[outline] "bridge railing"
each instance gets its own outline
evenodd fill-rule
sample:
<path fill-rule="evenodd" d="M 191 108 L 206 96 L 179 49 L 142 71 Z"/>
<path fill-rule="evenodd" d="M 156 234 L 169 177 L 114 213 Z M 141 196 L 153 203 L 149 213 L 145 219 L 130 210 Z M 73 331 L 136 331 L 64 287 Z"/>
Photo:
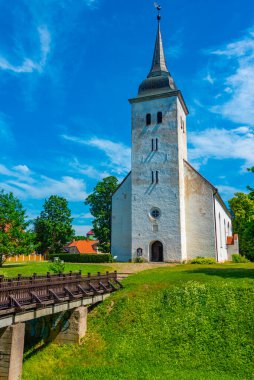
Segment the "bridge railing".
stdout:
<path fill-rule="evenodd" d="M 49 304 L 63 302 L 77 298 L 83 298 L 113 292 L 122 286 L 117 278 L 117 272 L 102 274 L 99 272 L 96 276 L 89 274 L 83 277 L 81 271 L 78 272 L 62 273 L 55 275 L 38 276 L 35 274 L 30 277 L 22 277 L 20 274 L 18 277 L 9 279 L 2 276 L 0 280 L 0 315 L 16 312 L 33 308 L 44 307 Z"/>

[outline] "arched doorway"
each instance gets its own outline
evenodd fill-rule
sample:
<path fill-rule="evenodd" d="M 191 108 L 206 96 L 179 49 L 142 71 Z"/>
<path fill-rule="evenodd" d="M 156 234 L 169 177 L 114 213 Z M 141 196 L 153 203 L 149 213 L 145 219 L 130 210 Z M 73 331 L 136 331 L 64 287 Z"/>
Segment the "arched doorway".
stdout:
<path fill-rule="evenodd" d="M 163 262 L 163 246 L 161 242 L 159 241 L 155 241 L 151 246 L 151 261 L 156 262 Z"/>

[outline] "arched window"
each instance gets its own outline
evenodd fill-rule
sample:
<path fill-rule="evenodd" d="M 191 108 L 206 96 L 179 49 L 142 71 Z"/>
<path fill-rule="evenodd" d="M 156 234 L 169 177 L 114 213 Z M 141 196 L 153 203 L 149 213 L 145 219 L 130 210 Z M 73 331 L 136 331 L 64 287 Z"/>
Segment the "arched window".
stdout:
<path fill-rule="evenodd" d="M 149 113 L 147 114 L 146 115 L 146 123 L 147 127 L 149 125 L 151 125 L 151 114 Z"/>
<path fill-rule="evenodd" d="M 154 139 L 151 140 L 152 144 L 152 151 L 158 151 L 158 138 Z"/>
<path fill-rule="evenodd" d="M 162 123 L 162 112 L 158 112 L 157 115 L 157 123 L 160 124 Z"/>
<path fill-rule="evenodd" d="M 220 237 L 219 235 L 220 239 L 220 246 L 222 249 L 222 235 L 221 220 L 221 216 L 219 212 L 219 233 Z"/>
<path fill-rule="evenodd" d="M 227 235 L 230 236 L 230 224 L 228 221 L 227 228 Z"/>
<path fill-rule="evenodd" d="M 224 232 L 225 242 L 225 246 L 227 241 L 226 228 L 226 222 L 224 218 Z"/>
<path fill-rule="evenodd" d="M 160 183 L 159 182 L 159 172 L 157 171 L 155 172 L 156 176 L 156 184 Z"/>

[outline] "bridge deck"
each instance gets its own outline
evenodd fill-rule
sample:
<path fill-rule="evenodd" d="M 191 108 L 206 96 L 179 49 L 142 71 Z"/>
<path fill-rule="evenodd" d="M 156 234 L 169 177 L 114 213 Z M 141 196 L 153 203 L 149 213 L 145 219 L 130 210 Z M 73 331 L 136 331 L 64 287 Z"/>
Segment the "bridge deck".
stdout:
<path fill-rule="evenodd" d="M 89 299 L 92 304 L 95 298 L 113 292 L 122 286 L 117 278 L 117 272 L 102 274 L 99 273 L 95 276 L 88 275 L 83 277 L 81 271 L 76 273 L 71 272 L 67 274 L 50 275 L 49 273 L 45 276 L 38 276 L 35 274 L 30 277 L 23 277 L 20 275 L 16 278 L 10 278 L 0 277 L 0 326 L 2 319 L 10 315 L 26 313 L 28 311 L 55 307 L 55 305 L 67 303 L 71 301 L 80 301 L 81 306 L 85 299 Z"/>

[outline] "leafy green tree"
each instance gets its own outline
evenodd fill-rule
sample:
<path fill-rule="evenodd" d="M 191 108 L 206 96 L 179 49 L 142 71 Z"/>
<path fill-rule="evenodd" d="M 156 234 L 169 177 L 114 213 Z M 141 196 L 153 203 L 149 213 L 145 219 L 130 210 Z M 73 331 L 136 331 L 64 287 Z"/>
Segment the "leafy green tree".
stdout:
<path fill-rule="evenodd" d="M 31 232 L 27 231 L 29 223 L 26 219 L 26 212 L 23 207 L 20 201 L 11 193 L 6 193 L 2 190 L 0 193 L 0 268 L 7 257 L 12 256 L 18 254 L 28 254 L 32 253 L 35 247 L 34 244 L 34 236 Z"/>
<path fill-rule="evenodd" d="M 87 240 L 87 236 L 81 235 L 79 236 L 75 236 L 75 240 Z"/>
<path fill-rule="evenodd" d="M 35 219 L 34 225 L 34 229 L 36 236 L 36 241 L 38 244 L 38 250 L 41 254 L 46 252 L 59 254 L 62 251 L 65 244 L 73 239 L 74 235 L 74 231 L 72 227 L 72 223 L 71 212 L 68 207 L 68 203 L 65 198 L 54 195 L 46 199 L 40 216 Z"/>
<path fill-rule="evenodd" d="M 90 213 L 94 216 L 93 225 L 93 229 L 95 236 L 99 241 L 99 245 L 98 246 L 101 251 L 106 253 L 110 252 L 111 223 L 111 198 L 118 185 L 118 181 L 116 177 L 112 176 L 109 176 L 98 182 L 92 194 L 89 195 L 86 199 L 85 204 L 90 206 Z"/>
<path fill-rule="evenodd" d="M 234 216 L 233 225 L 235 232 L 239 234 L 239 245 L 240 253 L 245 256 L 252 261 L 254 261 L 254 189 L 250 186 L 248 186 L 249 193 L 236 193 L 235 195 L 229 202 L 230 207 L 233 212 Z M 254 173 L 254 167 L 247 170 Z"/>

